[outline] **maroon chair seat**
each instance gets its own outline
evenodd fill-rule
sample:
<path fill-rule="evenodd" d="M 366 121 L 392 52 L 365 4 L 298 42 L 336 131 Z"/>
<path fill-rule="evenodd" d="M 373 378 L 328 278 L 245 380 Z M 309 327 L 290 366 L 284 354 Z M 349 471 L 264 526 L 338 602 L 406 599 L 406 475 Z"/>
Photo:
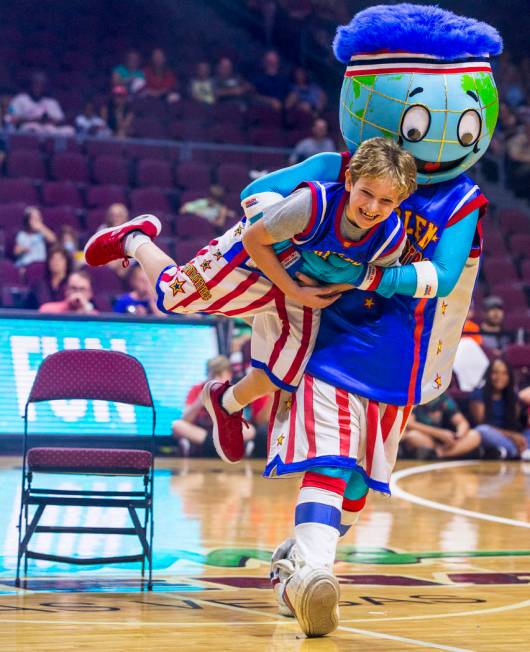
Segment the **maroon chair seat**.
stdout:
<path fill-rule="evenodd" d="M 96 183 L 108 185 L 128 186 L 129 182 L 129 172 L 127 160 L 119 156 L 107 155 L 102 155 L 96 157 L 93 161 L 93 178 Z"/>
<path fill-rule="evenodd" d="M 38 203 L 38 195 L 35 186 L 31 180 L 23 178 L 15 178 L 7 179 L 0 179 L 0 203 L 24 203 L 25 206 Z"/>
<path fill-rule="evenodd" d="M 143 187 L 148 187 L 169 188 L 173 186 L 173 177 L 171 163 L 167 161 L 156 159 L 143 158 L 137 161 L 136 172 L 136 178 L 138 186 Z"/>
<path fill-rule="evenodd" d="M 511 366 L 517 369 L 525 367 L 530 367 L 530 345 L 523 345 L 513 344 L 507 346 L 504 352 L 504 356 Z"/>
<path fill-rule="evenodd" d="M 122 473 L 143 475 L 149 470 L 152 460 L 152 454 L 145 450 L 117 449 L 85 448 L 36 447 L 28 450 L 28 467 L 31 471 L 50 472 L 106 473 Z"/>
<path fill-rule="evenodd" d="M 69 181 L 54 181 L 50 182 L 47 182 L 43 185 L 42 192 L 44 204 L 48 206 L 67 206 L 78 209 L 83 208 L 83 203 L 81 199 L 79 191 L 76 185 Z"/>
<path fill-rule="evenodd" d="M 81 154 L 73 152 L 56 153 L 52 158 L 51 163 L 51 172 L 52 176 L 55 180 L 72 181 L 76 183 L 88 183 L 89 179 L 88 166 L 87 159 Z"/>
<path fill-rule="evenodd" d="M 499 212 L 499 220 L 502 232 L 514 232 L 527 233 L 530 226 L 530 216 L 526 213 L 518 209 L 505 209 Z"/>
<path fill-rule="evenodd" d="M 229 163 L 222 163 L 217 170 L 217 177 L 218 181 L 228 192 L 237 191 L 239 192 L 250 183 L 248 167 Z"/>
<path fill-rule="evenodd" d="M 155 213 L 159 212 L 168 213 L 172 210 L 165 191 L 159 188 L 138 188 L 130 192 L 131 213 L 135 214 L 144 213 Z"/>
<path fill-rule="evenodd" d="M 176 174 L 177 185 L 186 190 L 191 189 L 200 189 L 206 192 L 209 187 L 211 182 L 211 172 L 210 167 L 206 164 L 195 162 L 191 162 L 189 163 L 182 163 L 177 167 Z"/>
<path fill-rule="evenodd" d="M 87 204 L 90 208 L 107 207 L 114 203 L 126 203 L 126 191 L 123 187 L 115 185 L 102 185 L 98 186 L 90 186 L 86 191 L 86 198 Z"/>
<path fill-rule="evenodd" d="M 530 258 L 530 233 L 516 233 L 511 235 L 510 242 L 510 247 L 512 254 L 526 258 Z"/>
<path fill-rule="evenodd" d="M 14 178 L 19 178 L 21 177 L 35 179 L 42 179 L 46 177 L 46 168 L 42 156 L 38 150 L 21 149 L 9 152 L 7 163 L 7 168 L 8 176 Z"/>

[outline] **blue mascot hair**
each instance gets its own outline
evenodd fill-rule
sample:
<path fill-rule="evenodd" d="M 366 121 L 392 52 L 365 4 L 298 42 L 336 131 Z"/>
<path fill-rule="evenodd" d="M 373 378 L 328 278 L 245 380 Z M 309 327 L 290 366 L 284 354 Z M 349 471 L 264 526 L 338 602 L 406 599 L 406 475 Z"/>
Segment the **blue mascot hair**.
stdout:
<path fill-rule="evenodd" d="M 465 55 L 477 56 L 501 54 L 503 45 L 502 39 L 496 29 L 486 23 L 470 18 L 460 16 L 436 6 L 417 5 L 404 3 L 393 5 L 377 5 L 357 13 L 348 25 L 339 27 L 333 44 L 335 56 L 341 62 L 346 64 L 354 54 L 388 51 L 392 52 L 405 51 L 411 53 L 425 54 L 452 60 Z"/>

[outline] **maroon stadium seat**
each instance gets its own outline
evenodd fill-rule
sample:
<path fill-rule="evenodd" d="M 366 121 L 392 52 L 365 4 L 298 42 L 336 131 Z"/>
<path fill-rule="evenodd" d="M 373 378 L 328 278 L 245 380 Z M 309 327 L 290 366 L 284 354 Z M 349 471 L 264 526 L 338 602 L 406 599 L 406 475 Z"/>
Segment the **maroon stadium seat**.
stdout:
<path fill-rule="evenodd" d="M 25 268 L 24 277 L 26 284 L 31 287 L 37 283 L 42 279 L 46 272 L 46 263 L 42 262 L 34 262 L 29 265 Z"/>
<path fill-rule="evenodd" d="M 163 188 L 169 188 L 174 186 L 171 164 L 167 161 L 146 158 L 137 160 L 136 173 L 136 178 L 138 186 L 145 186 Z"/>
<path fill-rule="evenodd" d="M 20 202 L 25 204 L 25 205 L 38 203 L 38 197 L 36 189 L 32 181 L 20 178 L 18 179 L 0 179 L 0 203 Z"/>
<path fill-rule="evenodd" d="M 178 237 L 184 240 L 197 239 L 195 240 L 202 239 L 204 245 L 205 244 L 215 237 L 216 233 L 215 227 L 202 217 L 190 214 L 179 214 L 175 221 L 175 232 Z"/>
<path fill-rule="evenodd" d="M 484 259 L 483 272 L 484 276 L 489 284 L 496 283 L 500 283 L 514 281 L 518 280 L 512 260 L 508 257 L 493 257 Z"/>
<path fill-rule="evenodd" d="M 23 203 L 9 203 L 0 205 L 0 227 L 5 229 L 15 227 L 20 228 L 22 225 L 22 221 L 24 210 L 27 204 Z"/>
<path fill-rule="evenodd" d="M 520 307 L 513 311 L 506 313 L 503 325 L 506 330 L 515 330 L 522 328 L 530 332 L 530 310 L 525 310 Z"/>
<path fill-rule="evenodd" d="M 161 160 L 165 160 L 171 157 L 171 153 L 174 149 L 178 153 L 178 148 L 160 144 L 159 145 L 137 142 L 133 143 L 125 143 L 125 150 L 127 158 L 139 159 L 144 158 Z"/>
<path fill-rule="evenodd" d="M 499 212 L 499 221 L 501 228 L 504 232 L 514 232 L 527 233 L 530 226 L 530 215 L 521 211 L 518 209 L 505 209 Z"/>
<path fill-rule="evenodd" d="M 211 182 L 211 173 L 210 168 L 207 164 L 191 162 L 187 163 L 186 162 L 179 164 L 176 170 L 176 177 L 177 185 L 185 190 L 192 189 L 199 189 L 207 193 Z"/>
<path fill-rule="evenodd" d="M 165 123 L 155 118 L 147 117 L 149 118 L 135 118 L 133 122 L 132 133 L 136 138 L 162 139 L 166 139 L 168 136 L 168 128 Z"/>
<path fill-rule="evenodd" d="M 521 269 L 521 276 L 524 281 L 525 281 L 526 285 L 530 285 L 530 260 L 527 259 L 522 262 Z"/>
<path fill-rule="evenodd" d="M 34 179 L 42 179 L 46 177 L 46 168 L 42 156 L 39 151 L 28 149 L 15 150 L 9 153 L 7 163 L 7 171 L 9 177 L 24 177 Z"/>
<path fill-rule="evenodd" d="M 507 346 L 504 352 L 504 358 L 515 368 L 530 367 L 530 345 L 521 345 L 513 344 Z"/>
<path fill-rule="evenodd" d="M 39 136 L 32 134 L 14 133 L 9 136 L 9 146 L 10 150 L 16 150 L 20 149 L 27 150 L 39 150 L 41 143 Z"/>
<path fill-rule="evenodd" d="M 109 267 L 102 266 L 88 269 L 89 272 L 94 292 L 94 294 L 105 294 L 109 296 L 116 296 L 124 292 L 123 283 L 119 276 Z"/>
<path fill-rule="evenodd" d="M 519 308 L 522 311 L 526 310 L 528 306 L 525 293 L 519 284 L 516 283 L 512 285 L 508 284 L 500 285 L 496 285 L 491 293 L 501 297 L 504 302 L 504 308 L 506 312 L 510 312 Z"/>
<path fill-rule="evenodd" d="M 105 208 L 114 203 L 126 203 L 126 193 L 125 188 L 115 185 L 101 185 L 97 186 L 91 186 L 86 189 L 86 198 L 87 204 L 90 208 L 99 207 L 105 207 Z"/>
<path fill-rule="evenodd" d="M 177 241 L 175 245 L 175 261 L 181 266 L 195 257 L 197 251 L 203 247 L 205 243 L 194 240 L 189 240 L 185 241 Z"/>
<path fill-rule="evenodd" d="M 43 219 L 46 225 L 56 233 L 59 233 L 62 226 L 67 225 L 71 226 L 77 230 L 79 230 L 80 225 L 74 209 L 66 206 L 56 206 L 54 207 L 46 207 L 42 209 Z"/>
<path fill-rule="evenodd" d="M 86 229 L 90 237 L 98 228 L 104 224 L 106 216 L 106 208 L 97 208 L 88 211 L 85 219 Z"/>
<path fill-rule="evenodd" d="M 511 253 L 516 256 L 522 256 L 520 257 L 530 258 L 530 233 L 513 233 L 510 239 L 510 245 Z"/>
<path fill-rule="evenodd" d="M 251 181 L 249 177 L 248 168 L 244 166 L 228 163 L 222 163 L 217 169 L 217 181 L 228 191 L 236 191 L 240 192 Z"/>
<path fill-rule="evenodd" d="M 134 215 L 141 213 L 155 213 L 160 212 L 165 213 L 169 213 L 171 209 L 166 193 L 162 190 L 157 188 L 138 188 L 130 192 L 130 199 L 131 211 Z"/>
<path fill-rule="evenodd" d="M 501 256 L 507 253 L 506 245 L 503 237 L 499 230 L 494 226 L 491 228 L 485 227 L 483 236 L 484 242 L 483 246 L 485 255 L 492 256 Z"/>
<path fill-rule="evenodd" d="M 129 185 L 129 174 L 128 163 L 126 159 L 118 156 L 106 155 L 96 156 L 92 163 L 92 172 L 93 178 L 96 183 L 118 185 L 125 186 Z"/>
<path fill-rule="evenodd" d="M 42 194 L 44 204 L 51 206 L 64 205 L 80 209 L 83 205 L 79 191 L 74 183 L 67 181 L 54 181 L 50 182 L 47 182 L 43 185 Z"/>
<path fill-rule="evenodd" d="M 263 152 L 252 152 L 250 158 L 250 168 L 252 169 L 272 171 L 286 166 L 288 162 L 287 154 Z"/>
<path fill-rule="evenodd" d="M 105 155 L 116 156 L 122 156 L 124 152 L 125 144 L 124 142 L 99 139 L 85 141 L 85 149 L 88 155 L 92 157 Z"/>
<path fill-rule="evenodd" d="M 268 105 L 264 104 L 254 104 L 249 110 L 247 116 L 248 122 L 251 124 L 255 124 L 260 126 L 273 127 L 281 127 L 282 121 L 282 113 Z"/>
<path fill-rule="evenodd" d="M 12 261 L 6 260 L 0 260 L 0 285 L 5 285 L 20 284 L 21 280 L 19 270 Z"/>
<path fill-rule="evenodd" d="M 287 140 L 284 132 L 277 128 L 271 127 L 255 127 L 249 130 L 249 135 L 251 143 L 258 146 L 271 147 L 286 147 L 287 143 Z"/>
<path fill-rule="evenodd" d="M 226 144 L 246 144 L 248 140 L 245 135 L 238 126 L 224 123 L 219 123 L 212 126 L 209 130 L 210 139 L 214 142 Z"/>
<path fill-rule="evenodd" d="M 51 169 L 52 177 L 57 180 L 69 180 L 78 183 L 87 183 L 89 179 L 87 159 L 81 154 L 73 152 L 67 152 L 63 153 L 58 153 L 53 156 L 51 162 Z"/>

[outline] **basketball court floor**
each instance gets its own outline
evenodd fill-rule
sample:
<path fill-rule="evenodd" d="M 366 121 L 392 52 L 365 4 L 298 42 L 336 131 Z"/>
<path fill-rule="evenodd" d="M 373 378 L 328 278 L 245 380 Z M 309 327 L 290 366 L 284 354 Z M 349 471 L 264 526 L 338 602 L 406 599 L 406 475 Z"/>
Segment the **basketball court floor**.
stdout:
<path fill-rule="evenodd" d="M 297 480 L 264 480 L 259 461 L 230 467 L 214 460 L 161 460 L 158 465 L 155 488 L 155 591 L 141 591 L 138 566 L 77 567 L 32 561 L 25 590 L 14 587 L 20 474 L 18 458 L 1 458 L 0 465 L 0 651 L 110 650 L 303 652 L 430 650 L 489 652 L 530 651 L 530 464 L 461 462 L 445 464 L 401 463 L 395 474 L 392 500 L 372 495 L 359 523 L 341 544 L 335 570 L 341 581 L 341 625 L 335 633 L 322 639 L 305 639 L 293 620 L 278 616 L 267 579 L 270 551 L 290 532 Z M 113 554 L 136 550 L 137 542 L 113 536 L 62 534 L 38 534 L 32 549 L 84 555 Z M 111 509 L 50 508 L 47 525 L 125 524 L 124 516 Z M 130 480 L 88 477 L 81 480 L 55 476 L 56 488 L 71 486 L 72 481 L 94 490 L 114 482 L 124 489 Z"/>

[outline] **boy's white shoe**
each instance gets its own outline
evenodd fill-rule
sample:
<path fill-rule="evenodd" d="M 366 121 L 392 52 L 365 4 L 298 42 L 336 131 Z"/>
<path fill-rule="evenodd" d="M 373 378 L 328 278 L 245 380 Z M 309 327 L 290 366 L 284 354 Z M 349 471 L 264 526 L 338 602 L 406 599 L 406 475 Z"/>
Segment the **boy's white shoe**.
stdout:
<path fill-rule="evenodd" d="M 282 597 L 284 603 L 292 609 L 304 633 L 309 637 L 318 637 L 323 636 L 333 631 L 338 627 L 339 619 L 339 610 L 338 606 L 340 595 L 339 583 L 332 573 L 322 568 L 315 568 L 305 565 L 296 570 L 286 583 Z"/>

